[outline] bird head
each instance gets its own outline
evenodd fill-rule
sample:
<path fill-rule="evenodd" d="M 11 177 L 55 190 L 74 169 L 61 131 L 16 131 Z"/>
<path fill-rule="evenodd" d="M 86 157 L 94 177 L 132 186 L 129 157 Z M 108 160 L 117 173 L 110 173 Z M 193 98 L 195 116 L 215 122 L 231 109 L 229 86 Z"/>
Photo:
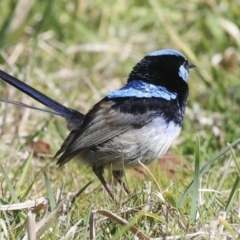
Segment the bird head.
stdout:
<path fill-rule="evenodd" d="M 176 50 L 170 49 L 162 49 L 164 50 L 155 51 L 150 53 L 143 58 L 133 69 L 129 76 L 128 82 L 134 81 L 138 80 L 150 83 L 155 85 L 164 87 L 168 90 L 174 92 L 178 92 L 184 89 L 188 90 L 187 82 L 189 73 L 189 69 L 196 67 L 194 64 L 190 63 L 187 59 L 183 54 Z"/>

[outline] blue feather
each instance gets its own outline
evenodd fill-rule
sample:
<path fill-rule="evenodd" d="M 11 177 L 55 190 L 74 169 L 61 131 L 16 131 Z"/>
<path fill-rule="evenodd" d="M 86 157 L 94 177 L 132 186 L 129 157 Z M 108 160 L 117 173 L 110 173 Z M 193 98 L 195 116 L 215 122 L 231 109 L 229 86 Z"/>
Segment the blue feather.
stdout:
<path fill-rule="evenodd" d="M 181 65 L 179 69 L 179 75 L 186 83 L 188 78 L 189 73 L 187 69 L 182 65 Z"/>
<path fill-rule="evenodd" d="M 147 56 L 158 56 L 167 55 L 171 55 L 180 56 L 187 60 L 187 58 L 180 52 L 176 50 L 170 49 L 162 49 L 164 50 L 160 50 L 149 53 Z"/>
<path fill-rule="evenodd" d="M 118 90 L 113 91 L 108 94 L 107 97 L 111 99 L 114 98 L 132 97 L 141 98 L 162 98 L 166 100 L 176 99 L 177 97 L 177 93 L 171 92 L 168 91 L 165 87 L 159 86 L 154 85 L 140 80 L 133 80 L 129 82 L 124 86 L 124 87 Z"/>

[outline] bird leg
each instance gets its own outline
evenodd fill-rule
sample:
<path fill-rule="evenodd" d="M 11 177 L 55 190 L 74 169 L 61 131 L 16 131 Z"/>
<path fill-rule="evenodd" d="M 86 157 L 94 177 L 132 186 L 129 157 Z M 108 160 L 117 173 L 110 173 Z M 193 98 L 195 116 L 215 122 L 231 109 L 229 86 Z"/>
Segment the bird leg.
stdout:
<path fill-rule="evenodd" d="M 112 173 L 114 178 L 123 188 L 128 195 L 130 192 L 127 186 L 122 179 L 124 175 L 124 171 L 122 170 L 113 170 Z"/>
<path fill-rule="evenodd" d="M 113 200 L 115 200 L 113 193 L 110 186 L 108 185 L 103 176 L 103 167 L 97 167 L 99 168 L 92 167 L 92 169 L 95 174 L 98 178 L 109 195 L 112 199 Z"/>

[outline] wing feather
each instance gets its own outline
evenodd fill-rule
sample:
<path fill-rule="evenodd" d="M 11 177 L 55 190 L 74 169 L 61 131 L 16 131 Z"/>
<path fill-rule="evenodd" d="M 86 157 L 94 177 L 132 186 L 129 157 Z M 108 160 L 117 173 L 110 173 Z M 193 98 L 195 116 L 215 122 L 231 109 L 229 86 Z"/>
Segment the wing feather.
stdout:
<path fill-rule="evenodd" d="M 138 125 L 145 125 L 147 121 L 140 122 L 139 116 L 132 117 L 134 115 L 125 113 L 123 114 L 120 112 L 113 109 L 112 106 L 115 103 L 111 100 L 107 101 L 102 101 L 95 105 L 86 116 L 81 129 L 72 131 L 68 137 L 63 144 L 61 148 L 57 153 L 56 156 L 63 153 L 59 159 L 57 163 L 61 166 L 70 160 L 79 153 L 84 150 L 98 145 L 105 142 L 110 139 L 135 127 L 137 121 Z"/>

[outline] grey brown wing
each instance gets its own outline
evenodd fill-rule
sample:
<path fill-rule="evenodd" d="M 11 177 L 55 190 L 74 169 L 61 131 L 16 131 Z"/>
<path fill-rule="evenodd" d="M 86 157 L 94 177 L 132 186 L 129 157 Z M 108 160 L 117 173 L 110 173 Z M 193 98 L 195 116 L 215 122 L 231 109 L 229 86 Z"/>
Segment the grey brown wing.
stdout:
<path fill-rule="evenodd" d="M 124 132 L 134 128 L 134 123 L 139 122 L 139 116 L 135 116 L 135 117 L 131 114 L 123 114 L 111 108 L 111 101 L 105 102 L 103 101 L 94 106 L 94 108 L 87 114 L 81 129 L 72 131 L 68 137 L 63 144 L 61 148 L 56 155 L 63 153 L 60 157 L 57 163 L 60 167 L 70 160 L 75 156 L 85 149 L 93 147 L 98 145 Z"/>

